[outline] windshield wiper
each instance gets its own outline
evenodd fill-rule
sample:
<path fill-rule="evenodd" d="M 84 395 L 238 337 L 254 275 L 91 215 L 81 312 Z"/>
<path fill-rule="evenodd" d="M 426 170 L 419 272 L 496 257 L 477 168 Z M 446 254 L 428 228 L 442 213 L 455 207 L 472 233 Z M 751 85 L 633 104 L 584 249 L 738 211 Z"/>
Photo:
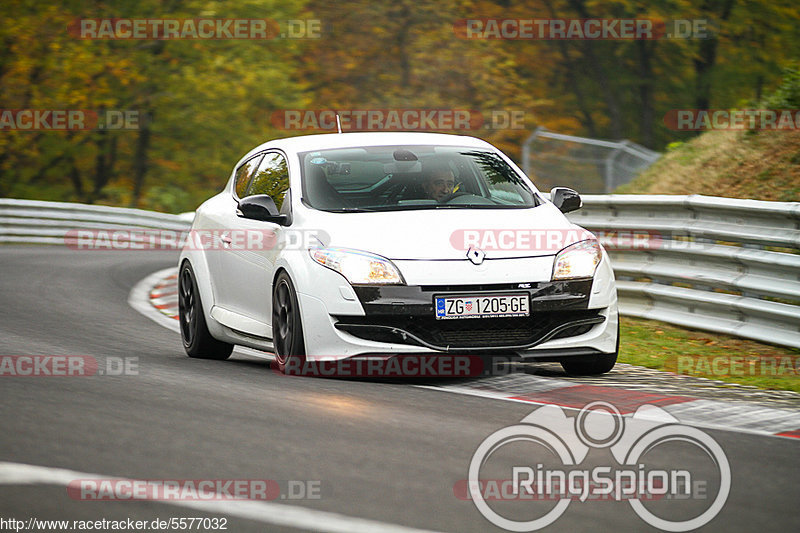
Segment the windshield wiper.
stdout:
<path fill-rule="evenodd" d="M 372 212 L 381 211 L 381 209 L 372 208 L 366 207 L 343 207 L 338 209 L 329 209 L 324 211 L 340 213 L 347 213 L 368 212 Z"/>

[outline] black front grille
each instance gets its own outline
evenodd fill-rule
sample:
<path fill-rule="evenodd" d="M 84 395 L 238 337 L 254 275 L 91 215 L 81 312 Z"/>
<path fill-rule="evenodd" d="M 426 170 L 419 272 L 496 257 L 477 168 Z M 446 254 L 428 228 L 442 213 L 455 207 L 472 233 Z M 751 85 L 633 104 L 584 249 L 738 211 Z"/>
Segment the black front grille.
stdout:
<path fill-rule="evenodd" d="M 568 327 L 558 332 L 550 338 L 556 339 L 572 337 L 582 335 L 589 332 L 595 324 L 585 324 L 576 326 Z"/>
<path fill-rule="evenodd" d="M 439 331 L 439 336 L 444 344 L 454 346 L 487 345 L 516 345 L 525 344 L 531 336 L 530 330 L 521 327 L 513 328 L 484 328 L 477 329 L 447 330 Z"/>
<path fill-rule="evenodd" d="M 477 349 L 518 347 L 531 345 L 548 339 L 579 335 L 585 333 L 595 324 L 604 321 L 598 310 L 573 310 L 536 313 L 530 317 L 440 320 L 430 316 L 371 315 L 366 317 L 340 317 L 336 327 L 363 339 L 382 342 L 425 345 L 439 349 Z M 578 321 L 587 321 L 592 323 L 582 323 Z"/>

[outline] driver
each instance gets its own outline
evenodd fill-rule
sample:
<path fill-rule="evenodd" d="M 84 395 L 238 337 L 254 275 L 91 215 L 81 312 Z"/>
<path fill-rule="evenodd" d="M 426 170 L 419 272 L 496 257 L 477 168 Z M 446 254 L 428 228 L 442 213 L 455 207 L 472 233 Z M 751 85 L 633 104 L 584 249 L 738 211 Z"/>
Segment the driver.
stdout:
<path fill-rule="evenodd" d="M 433 164 L 427 166 L 422 187 L 427 197 L 440 202 L 454 192 L 455 182 L 455 176 L 452 170 L 446 163 L 441 162 Z"/>

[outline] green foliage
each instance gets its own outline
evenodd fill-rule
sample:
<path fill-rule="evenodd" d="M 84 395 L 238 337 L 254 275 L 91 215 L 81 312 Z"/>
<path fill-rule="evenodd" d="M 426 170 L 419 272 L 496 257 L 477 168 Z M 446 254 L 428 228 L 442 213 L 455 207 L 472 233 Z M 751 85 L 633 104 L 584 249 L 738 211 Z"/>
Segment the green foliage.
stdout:
<path fill-rule="evenodd" d="M 304 42 L 285 39 L 259 40 L 80 40 L 67 32 L 68 24 L 82 17 L 105 18 L 143 17 L 180 19 L 203 18 L 270 18 L 278 21 L 301 17 L 302 4 L 265 0 L 237 2 L 190 0 L 174 4 L 172 10 L 159 0 L 144 0 L 135 4 L 119 1 L 68 2 L 63 6 L 37 7 L 23 0 L 11 0 L 0 4 L 0 17 L 11 22 L 0 28 L 0 99 L 5 109 L 47 109 L 130 110 L 139 114 L 139 128 L 119 131 L 0 131 L 0 195 L 128 205 L 174 211 L 191 209 L 223 186 L 235 161 L 252 146 L 282 135 L 268 123 L 271 109 L 304 107 L 303 84 L 294 78 L 296 59 Z"/>
<path fill-rule="evenodd" d="M 666 147 L 666 151 L 669 152 L 675 151 L 682 147 L 685 143 L 681 141 L 670 142 Z"/>
<path fill-rule="evenodd" d="M 781 83 L 774 92 L 765 98 L 763 106 L 769 109 L 800 109 L 800 66 L 794 65 L 784 69 Z"/>
<path fill-rule="evenodd" d="M 184 0 L 179 2 L 110 0 L 66 0 L 56 5 L 34 4 L 26 0 L 6 0 L 0 4 L 0 17 L 9 23 L 0 26 L 0 99 L 4 109 L 50 109 L 133 110 L 140 115 L 140 129 L 117 131 L 0 131 L 0 195 L 151 207 L 175 212 L 192 208 L 220 189 L 244 151 L 269 139 L 310 132 L 280 130 L 269 121 L 272 111 L 290 109 L 447 109 L 480 111 L 488 123 L 492 111 L 523 113 L 524 121 L 515 128 L 474 127 L 463 132 L 485 138 L 518 159 L 520 142 L 539 124 L 556 131 L 606 138 L 628 138 L 657 149 L 687 140 L 694 134 L 669 130 L 661 119 L 669 109 L 694 108 L 700 86 L 697 66 L 705 56 L 716 58 L 707 71 L 712 107 L 727 108 L 745 100 L 756 101 L 778 82 L 781 67 L 800 56 L 800 15 L 794 1 L 723 0 L 698 4 L 689 0 L 524 0 L 353 0 L 349 2 L 256 0 Z M 463 39 L 456 34 L 455 21 L 468 18 L 593 18 L 710 19 L 713 30 L 708 39 L 606 40 L 599 41 Z M 79 18 L 269 18 L 277 21 L 319 19 L 322 23 L 321 39 L 223 40 L 96 40 L 76 38 L 65 29 Z M 799 76 L 797 66 L 787 70 L 782 83 L 769 98 L 771 107 L 798 108 Z"/>
<path fill-rule="evenodd" d="M 149 187 L 141 203 L 141 207 L 151 210 L 172 213 L 181 213 L 195 210 L 199 205 L 191 193 L 184 189 L 178 186 L 170 184 L 165 185 L 157 185 Z"/>

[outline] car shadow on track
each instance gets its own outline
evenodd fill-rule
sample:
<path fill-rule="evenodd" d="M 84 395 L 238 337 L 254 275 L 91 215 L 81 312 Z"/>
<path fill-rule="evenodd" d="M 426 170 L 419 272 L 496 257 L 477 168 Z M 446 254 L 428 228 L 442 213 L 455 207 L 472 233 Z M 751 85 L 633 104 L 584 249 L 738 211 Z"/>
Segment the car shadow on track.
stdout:
<path fill-rule="evenodd" d="M 284 373 L 279 370 L 275 361 L 236 354 L 225 364 L 236 364 L 270 372 L 283 377 L 361 382 L 437 386 L 450 386 L 513 375 L 533 375 L 547 378 L 566 379 L 573 377 L 565 372 L 558 362 L 523 361 L 518 357 L 503 355 L 499 356 L 471 355 L 452 356 L 449 361 L 439 356 L 433 356 L 426 366 L 418 360 L 411 361 L 414 364 L 405 364 L 408 360 L 397 362 L 398 357 L 380 359 L 378 364 L 370 365 L 369 360 L 361 359 L 327 361 L 323 363 L 310 361 L 298 365 Z M 454 366 L 452 359 L 458 359 L 463 364 L 459 367 Z M 438 366 L 434 363 L 438 361 L 446 363 Z"/>

